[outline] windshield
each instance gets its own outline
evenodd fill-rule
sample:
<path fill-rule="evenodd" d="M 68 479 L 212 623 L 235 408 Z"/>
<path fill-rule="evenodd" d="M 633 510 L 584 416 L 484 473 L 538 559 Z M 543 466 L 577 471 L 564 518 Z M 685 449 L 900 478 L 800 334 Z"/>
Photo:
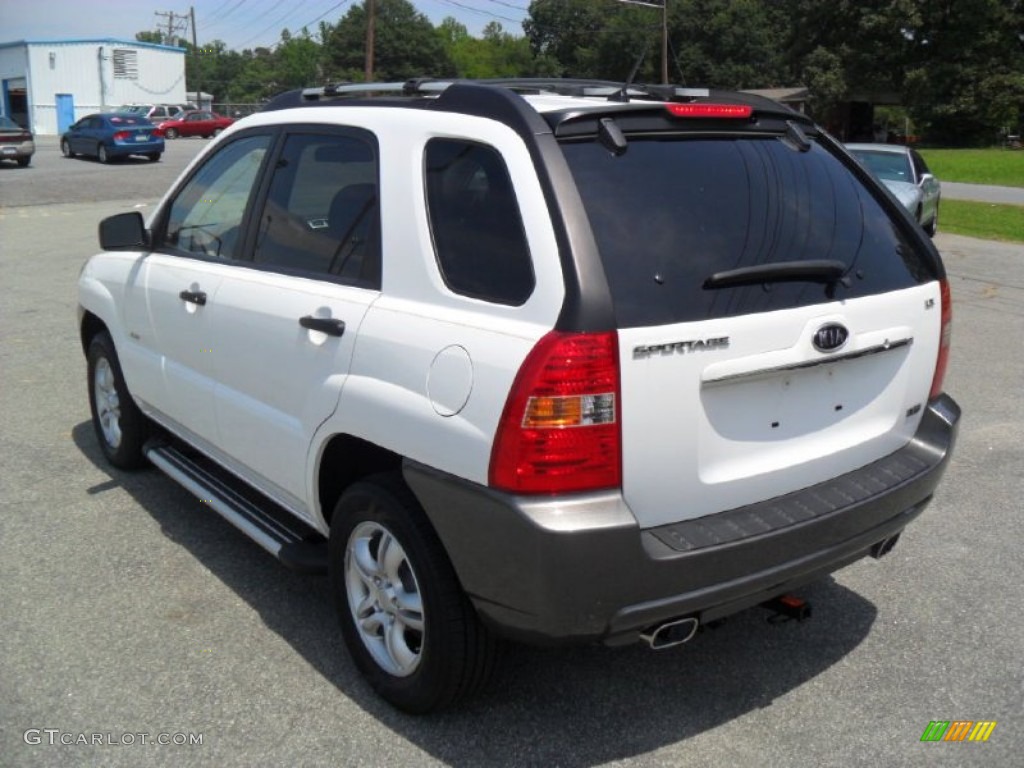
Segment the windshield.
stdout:
<path fill-rule="evenodd" d="M 907 155 L 903 153 L 887 152 L 854 149 L 850 152 L 877 177 L 882 180 L 913 183 L 913 171 Z"/>
<path fill-rule="evenodd" d="M 630 137 L 628 150 L 618 157 L 593 141 L 562 144 L 596 239 L 621 327 L 645 326 L 749 314 L 825 302 L 897 290 L 936 277 L 930 253 L 910 240 L 889 216 L 875 197 L 840 160 L 814 141 L 804 153 L 773 137 L 689 138 L 677 135 L 664 138 Z M 844 264 L 848 285 L 838 286 L 809 281 L 705 288 L 706 279 L 717 272 L 803 260 L 834 260 Z"/>

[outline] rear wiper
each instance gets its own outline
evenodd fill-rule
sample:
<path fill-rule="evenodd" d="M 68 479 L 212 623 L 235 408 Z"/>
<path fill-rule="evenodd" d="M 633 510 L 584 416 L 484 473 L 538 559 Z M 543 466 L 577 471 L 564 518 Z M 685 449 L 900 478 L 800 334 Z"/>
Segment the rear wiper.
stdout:
<path fill-rule="evenodd" d="M 755 265 L 714 273 L 703 282 L 703 289 L 716 289 L 746 285 L 766 284 L 780 282 L 814 282 L 832 285 L 839 283 L 846 287 L 850 286 L 850 278 L 843 276 L 848 267 L 840 260 L 801 260 Z"/>

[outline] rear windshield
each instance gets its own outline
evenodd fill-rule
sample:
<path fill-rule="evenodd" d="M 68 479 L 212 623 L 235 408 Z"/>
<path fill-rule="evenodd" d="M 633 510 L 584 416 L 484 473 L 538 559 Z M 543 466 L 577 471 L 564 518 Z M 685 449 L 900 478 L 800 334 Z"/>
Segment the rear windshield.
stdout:
<path fill-rule="evenodd" d="M 826 285 L 802 282 L 704 289 L 703 283 L 712 273 L 778 262 L 829 259 L 846 263 L 850 287 L 834 286 L 836 299 L 848 299 L 901 289 L 936 278 L 930 255 L 906 237 L 868 190 L 840 161 L 815 142 L 804 153 L 775 137 L 673 138 L 630 138 L 627 152 L 617 157 L 595 142 L 565 143 L 563 147 L 589 217 L 610 286 L 620 327 L 647 326 L 751 314 L 829 301 Z"/>

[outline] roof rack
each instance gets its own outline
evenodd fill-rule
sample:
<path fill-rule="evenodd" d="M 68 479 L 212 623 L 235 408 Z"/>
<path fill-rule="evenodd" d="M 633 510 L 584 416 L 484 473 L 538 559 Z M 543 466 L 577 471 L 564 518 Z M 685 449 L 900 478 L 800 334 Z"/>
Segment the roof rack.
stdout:
<path fill-rule="evenodd" d="M 624 93 L 623 83 L 604 80 L 547 78 L 508 78 L 486 79 L 438 78 L 422 77 L 399 82 L 374 82 L 370 83 L 342 82 L 319 87 L 301 89 L 301 98 L 306 101 L 316 101 L 326 98 L 357 98 L 378 95 L 413 97 L 418 96 L 436 96 L 454 84 L 469 84 L 488 85 L 507 88 L 522 94 L 535 94 L 548 93 L 560 95 L 590 97 L 607 97 Z M 689 100 L 706 97 L 711 93 L 705 88 L 688 88 L 672 85 L 632 84 L 624 89 L 628 97 L 661 100 Z"/>
<path fill-rule="evenodd" d="M 779 103 L 751 94 L 679 86 L 637 83 L 626 85 L 620 82 L 594 79 L 544 78 L 511 78 L 477 79 L 421 77 L 397 82 L 343 82 L 285 92 L 274 98 L 264 106 L 262 112 L 318 104 L 325 105 L 336 100 L 349 100 L 365 104 L 402 102 L 410 106 L 425 106 L 432 102 L 443 103 L 444 92 L 456 85 L 488 86 L 505 89 L 521 96 L 546 94 L 607 99 L 611 101 L 634 101 L 691 102 L 704 99 L 733 103 L 748 104 L 758 109 L 778 111 Z"/>

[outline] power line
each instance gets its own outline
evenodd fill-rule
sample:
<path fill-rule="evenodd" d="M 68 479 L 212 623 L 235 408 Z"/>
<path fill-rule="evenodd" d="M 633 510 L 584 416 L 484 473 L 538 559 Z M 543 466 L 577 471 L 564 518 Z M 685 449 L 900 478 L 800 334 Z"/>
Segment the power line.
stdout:
<path fill-rule="evenodd" d="M 467 5 L 456 0 L 440 0 L 446 4 L 456 7 L 490 17 L 515 23 L 520 23 L 522 19 L 513 18 Z"/>
<path fill-rule="evenodd" d="M 319 21 L 329 14 L 352 1 L 350 0 L 340 0 L 342 1 L 332 6 L 315 18 L 295 27 L 295 29 L 300 30 L 309 26 Z M 253 40 L 258 38 L 275 26 L 281 22 L 276 22 L 262 32 L 236 47 L 240 49 Z M 280 45 L 282 41 L 278 40 L 268 47 L 275 48 Z"/>
<path fill-rule="evenodd" d="M 213 26 L 215 22 L 222 21 L 240 6 L 244 4 L 247 0 L 237 0 L 239 1 L 225 10 L 225 6 L 222 6 L 218 11 L 214 11 L 209 20 L 209 23 L 205 24 L 205 26 Z"/>
<path fill-rule="evenodd" d="M 246 28 L 254 26 L 254 24 L 272 12 L 280 8 L 280 4 L 277 0 L 273 0 L 268 7 L 258 14 L 237 25 L 236 30 L 240 30 Z M 224 23 L 225 19 L 223 16 L 219 21 L 215 21 L 210 24 L 205 25 L 207 29 L 214 26 Z"/>

